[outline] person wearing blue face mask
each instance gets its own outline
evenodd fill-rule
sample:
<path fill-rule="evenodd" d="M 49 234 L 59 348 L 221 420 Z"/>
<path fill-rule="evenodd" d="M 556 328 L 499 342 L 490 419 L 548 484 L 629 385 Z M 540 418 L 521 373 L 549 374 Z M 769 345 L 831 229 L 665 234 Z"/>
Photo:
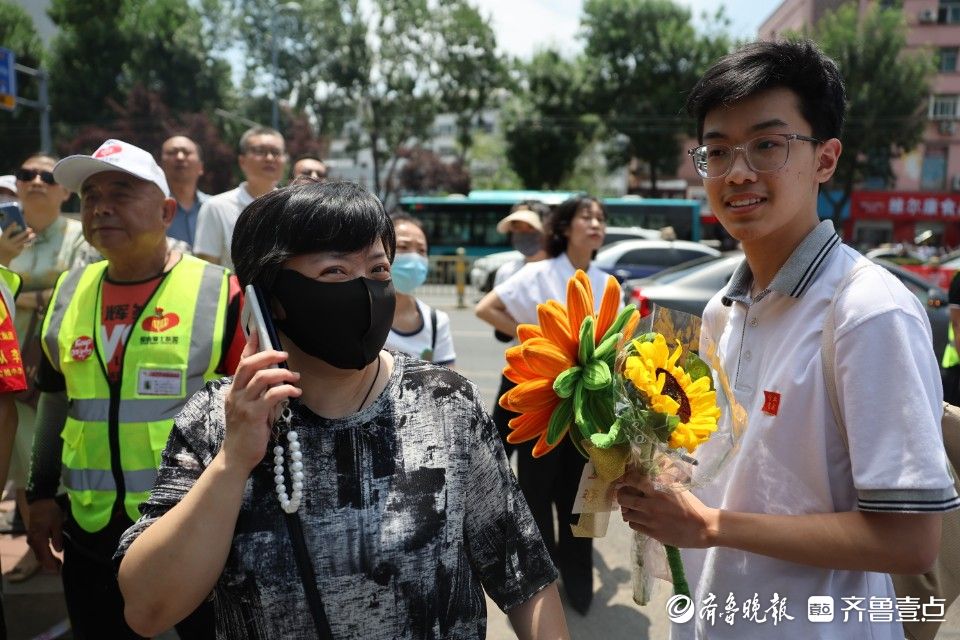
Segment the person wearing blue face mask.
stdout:
<path fill-rule="evenodd" d="M 427 255 L 427 240 L 420 221 L 405 214 L 396 214 L 390 217 L 393 222 L 397 240 L 396 256 L 391 271 L 394 287 L 396 291 L 396 305 L 392 326 L 386 342 L 386 348 L 404 353 L 423 360 L 452 367 L 456 357 L 450 328 L 449 315 L 431 307 L 412 295 L 413 291 L 425 282 L 429 265 Z"/>

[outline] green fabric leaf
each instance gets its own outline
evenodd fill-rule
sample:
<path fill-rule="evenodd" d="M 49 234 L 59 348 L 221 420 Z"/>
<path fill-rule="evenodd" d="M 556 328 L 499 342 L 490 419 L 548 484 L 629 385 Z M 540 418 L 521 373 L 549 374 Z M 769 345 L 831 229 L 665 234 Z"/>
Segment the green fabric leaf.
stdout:
<path fill-rule="evenodd" d="M 622 309 L 614 321 L 603 336 L 600 341 L 601 344 L 614 334 L 620 333 L 631 316 L 632 312 L 636 310 L 636 305 L 632 304 L 629 304 Z"/>
<path fill-rule="evenodd" d="M 584 367 L 582 378 L 584 386 L 589 390 L 593 391 L 605 388 L 611 384 L 612 378 L 609 366 L 604 362 L 600 360 L 593 360 Z"/>
<path fill-rule="evenodd" d="M 587 365 L 593 358 L 595 349 L 594 336 L 594 318 L 588 315 L 583 321 L 580 329 L 579 340 L 579 361 L 581 365 Z"/>
<path fill-rule="evenodd" d="M 575 366 L 566 370 L 557 376 L 553 384 L 553 388 L 556 394 L 561 398 L 570 398 L 573 394 L 575 386 L 580 379 L 581 367 Z"/>
<path fill-rule="evenodd" d="M 594 353 L 594 359 L 602 360 L 606 360 L 608 356 L 615 353 L 616 347 L 621 337 L 621 333 L 616 333 L 605 337 Z"/>
<path fill-rule="evenodd" d="M 713 380 L 709 366 L 698 356 L 692 352 L 688 352 L 685 361 L 682 365 L 685 371 L 690 374 L 692 380 L 696 380 L 707 375 L 711 383 L 711 390 L 713 387 Z"/>
<path fill-rule="evenodd" d="M 614 408 L 616 400 L 616 393 L 612 387 L 608 387 L 597 391 L 590 391 L 587 393 L 586 400 L 587 411 L 590 417 L 590 424 L 595 428 L 591 431 L 600 432 L 607 432 L 616 419 Z"/>
<path fill-rule="evenodd" d="M 581 379 L 576 385 L 573 396 L 574 420 L 577 425 L 583 429 L 587 422 L 585 415 L 585 395 L 586 391 Z M 591 431 L 583 431 L 584 435 L 588 436 Z"/>
<path fill-rule="evenodd" d="M 622 436 L 620 420 L 616 420 L 611 426 L 607 433 L 595 433 L 590 436 L 590 440 L 593 445 L 599 448 L 606 449 L 626 441 Z"/>
<path fill-rule="evenodd" d="M 571 400 L 567 399 L 559 403 L 555 408 L 551 415 L 548 425 L 547 435 L 546 439 L 548 444 L 553 445 L 557 444 L 571 422 L 573 414 L 573 409 Z"/>

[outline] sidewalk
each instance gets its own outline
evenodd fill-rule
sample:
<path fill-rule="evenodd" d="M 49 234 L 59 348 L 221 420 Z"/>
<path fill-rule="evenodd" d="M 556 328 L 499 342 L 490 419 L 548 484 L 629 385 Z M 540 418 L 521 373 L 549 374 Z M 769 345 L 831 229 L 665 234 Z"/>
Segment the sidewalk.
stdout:
<path fill-rule="evenodd" d="M 2 583 L 3 601 L 9 640 L 23 640 L 63 638 L 71 638 L 65 605 L 62 594 L 60 576 L 38 573 L 27 581 L 14 584 L 9 582 L 4 575 Z M 0 565 L 4 572 L 12 568 L 28 549 L 25 535 L 15 536 L 4 534 L 0 536 Z M 13 501 L 0 502 L 0 510 L 8 510 L 13 508 Z"/>

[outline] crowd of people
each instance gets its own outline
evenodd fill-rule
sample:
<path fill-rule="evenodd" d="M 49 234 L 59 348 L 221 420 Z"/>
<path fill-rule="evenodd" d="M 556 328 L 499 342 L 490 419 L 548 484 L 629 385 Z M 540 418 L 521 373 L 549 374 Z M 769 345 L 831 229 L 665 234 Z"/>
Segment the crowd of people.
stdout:
<path fill-rule="evenodd" d="M 124 140 L 108 139 L 90 155 L 29 154 L 11 176 L 0 176 L 0 202 L 17 202 L 24 224 L 8 224 L 0 238 L 0 487 L 10 479 L 31 551 L 6 573 L 9 580 L 27 580 L 39 570 L 60 574 L 74 638 L 140 638 L 175 627 L 182 638 L 478 638 L 485 634 L 485 592 L 506 612 L 519 638 L 567 638 L 562 595 L 575 612 L 586 615 L 593 599 L 592 540 L 571 534 L 573 504 L 584 461 L 569 439 L 543 459 L 505 441 L 513 413 L 483 404 L 476 385 L 459 374 L 450 315 L 415 297 L 429 271 L 427 235 L 420 220 L 398 211 L 389 216 L 379 199 L 355 184 L 333 180 L 319 157 L 289 159 L 281 132 L 254 126 L 238 142 L 239 186 L 216 196 L 202 193 L 203 151 L 186 135 L 173 135 L 152 154 Z M 702 349 L 712 343 L 749 418 L 742 451 L 715 480 L 689 492 L 664 492 L 646 475 L 630 469 L 617 484 L 622 517 L 633 529 L 683 549 L 695 603 L 717 594 L 777 596 L 801 604 L 813 595 L 895 598 L 889 573 L 922 573 L 936 557 L 942 513 L 960 507 L 939 432 L 943 393 L 926 315 L 912 294 L 880 268 L 871 268 L 816 215 L 817 190 L 831 178 L 840 156 L 846 90 L 834 63 L 807 41 L 749 44 L 717 61 L 692 90 L 687 103 L 700 143 L 691 153 L 716 217 L 743 248 L 746 260 L 705 310 Z M 565 298 L 567 280 L 581 269 L 599 293 L 608 276 L 592 263 L 606 232 L 606 213 L 599 199 L 579 195 L 552 209 L 537 201 L 520 201 L 496 227 L 524 257 L 500 268 L 493 289 L 475 307 L 499 350 L 514 344 L 518 325 L 538 323 L 537 304 Z M 821 365 L 820 328 L 832 300 L 836 308 L 836 384 L 845 426 L 832 416 Z M 771 637 L 767 626 L 710 627 L 702 616 L 673 628 L 675 637 Z M 849 633 L 843 622 L 813 623 L 797 615 L 788 637 L 833 638 Z M 855 634 L 902 639 L 899 621 L 864 621 Z M 60 211 L 72 192 L 80 197 L 79 221 Z M 953 328 L 944 366 L 959 366 Z M 960 330 L 960 293 L 951 292 L 952 315 Z M 503 377 L 498 396 L 512 387 Z"/>

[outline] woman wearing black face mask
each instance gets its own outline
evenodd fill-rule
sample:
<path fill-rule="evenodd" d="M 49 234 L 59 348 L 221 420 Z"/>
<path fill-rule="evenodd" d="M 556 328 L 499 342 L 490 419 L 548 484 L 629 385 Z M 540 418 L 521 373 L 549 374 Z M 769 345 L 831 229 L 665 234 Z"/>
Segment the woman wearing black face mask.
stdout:
<path fill-rule="evenodd" d="M 214 591 L 218 638 L 314 638 L 483 637 L 485 625 L 484 589 L 507 612 L 520 638 L 568 637 L 555 582 L 557 575 L 513 476 L 475 385 L 446 368 L 382 350 L 393 317 L 394 295 L 390 272 L 395 249 L 394 227 L 376 198 L 350 183 L 303 184 L 272 192 L 253 202 L 238 218 L 231 250 L 241 283 L 257 285 L 267 299 L 284 351 L 258 351 L 255 338 L 248 343 L 235 377 L 210 384 L 184 407 L 168 442 L 158 480 L 140 520 L 123 537 L 118 554 L 128 623 L 142 635 L 156 635 Z"/>

